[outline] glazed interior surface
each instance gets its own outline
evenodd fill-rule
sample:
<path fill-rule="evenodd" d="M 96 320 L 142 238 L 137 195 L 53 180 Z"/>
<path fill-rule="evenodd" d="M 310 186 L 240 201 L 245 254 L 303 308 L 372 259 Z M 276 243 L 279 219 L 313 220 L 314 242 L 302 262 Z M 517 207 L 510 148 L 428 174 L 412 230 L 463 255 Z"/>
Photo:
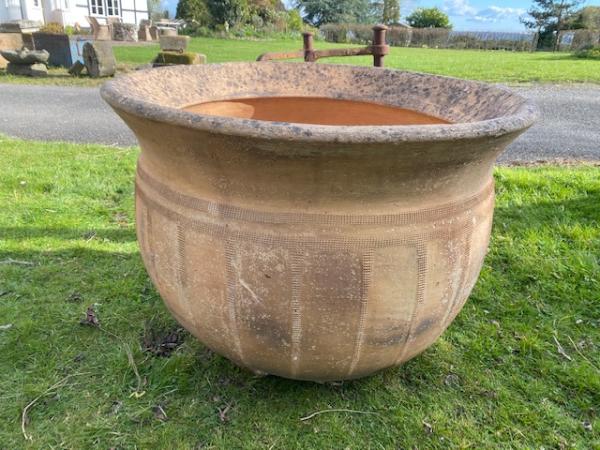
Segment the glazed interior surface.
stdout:
<path fill-rule="evenodd" d="M 329 98 L 325 97 L 257 97 L 204 102 L 182 108 L 186 111 L 198 114 L 268 121 L 337 126 L 353 126 L 370 125 L 374 126 L 389 125 L 421 125 L 448 124 L 448 121 L 413 110 L 369 102 Z"/>

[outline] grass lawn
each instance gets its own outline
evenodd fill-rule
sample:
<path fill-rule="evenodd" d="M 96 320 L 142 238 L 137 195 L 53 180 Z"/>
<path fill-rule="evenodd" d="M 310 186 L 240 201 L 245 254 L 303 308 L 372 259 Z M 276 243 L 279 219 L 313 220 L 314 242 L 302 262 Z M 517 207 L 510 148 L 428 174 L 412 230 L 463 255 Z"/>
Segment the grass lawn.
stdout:
<path fill-rule="evenodd" d="M 491 82 L 512 83 L 547 82 L 581 82 L 600 83 L 600 61 L 573 58 L 569 53 L 484 51 L 407 48 L 392 47 L 390 55 L 386 57 L 386 66 L 393 68 L 432 73 Z M 193 38 L 190 45 L 190 51 L 205 53 L 209 62 L 253 61 L 262 53 L 269 51 L 286 51 L 300 49 L 302 40 L 231 40 L 207 38 Z M 115 46 L 114 51 L 121 68 L 148 63 L 157 55 L 159 45 L 141 46 Z M 79 85 L 91 86 L 101 84 L 103 80 L 92 80 L 88 78 L 71 79 L 65 70 L 56 70 L 51 72 L 51 76 L 43 79 L 32 79 L 8 76 L 0 70 L 0 82 L 21 83 Z M 327 62 L 366 65 L 372 65 L 372 57 L 354 57 L 352 58 L 336 58 L 321 60 Z M 349 45 L 317 42 L 316 48 L 345 47 Z"/>
<path fill-rule="evenodd" d="M 391 54 L 386 57 L 386 67 L 494 82 L 512 83 L 533 82 L 593 82 L 600 83 L 600 61 L 572 58 L 569 53 L 484 51 L 406 48 L 391 47 Z M 301 41 L 280 40 L 262 41 L 247 41 L 201 38 L 194 38 L 189 46 L 191 51 L 205 53 L 209 62 L 248 61 L 254 60 L 262 53 L 269 51 L 287 51 L 301 48 Z M 129 47 L 123 46 L 114 49 L 119 63 L 147 63 L 156 53 L 159 47 Z M 335 58 L 320 60 L 324 62 L 341 62 L 349 64 L 372 65 L 372 57 Z M 347 44 L 334 44 L 323 42 L 316 42 L 316 48 L 347 47 Z"/>
<path fill-rule="evenodd" d="M 0 136 L 0 204 L 0 427 L 0 448 L 70 448 L 77 449 L 140 448 L 356 449 L 421 448 L 600 448 L 600 167 L 499 168 L 496 173 L 498 197 L 492 244 L 481 277 L 466 307 L 443 337 L 431 349 L 403 366 L 356 382 L 322 385 L 289 381 L 273 377 L 257 378 L 209 351 L 188 334 L 168 358 L 142 350 L 144 337 L 161 336 L 178 329 L 148 279 L 140 259 L 134 231 L 133 200 L 134 165 L 138 150 L 86 145 L 26 142 Z M 80 325 L 88 305 L 94 305 L 101 328 Z M 301 421 L 305 415 L 333 408 L 367 413 L 332 412 Z M 25 440 L 21 428 L 21 413 L 29 403 L 24 428 L 31 440 Z"/>
<path fill-rule="evenodd" d="M 48 73 L 48 77 L 27 77 L 11 75 L 0 69 L 0 83 L 36 85 L 76 86 L 83 87 L 90 87 L 99 86 L 104 83 L 107 79 L 93 79 L 86 76 L 78 77 L 71 76 L 66 68 L 50 67 Z M 124 73 L 132 70 L 135 68 L 130 64 L 118 64 L 118 73 Z"/>

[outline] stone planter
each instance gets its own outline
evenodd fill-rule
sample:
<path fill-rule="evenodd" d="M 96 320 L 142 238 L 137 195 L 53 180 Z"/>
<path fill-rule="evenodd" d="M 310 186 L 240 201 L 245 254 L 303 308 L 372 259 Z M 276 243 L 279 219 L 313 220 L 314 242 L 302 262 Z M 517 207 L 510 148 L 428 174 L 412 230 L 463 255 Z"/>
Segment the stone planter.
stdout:
<path fill-rule="evenodd" d="M 250 370 L 297 379 L 324 381 L 357 378 L 406 361 L 429 347 L 457 316 L 477 280 L 490 238 L 494 200 L 492 171 L 495 160 L 505 147 L 534 122 L 536 111 L 529 102 L 507 90 L 469 81 L 399 71 L 339 65 L 279 63 L 237 63 L 163 68 L 130 74 L 103 85 L 102 96 L 134 131 L 142 148 L 136 179 L 137 230 L 142 257 L 152 279 L 173 315 L 208 347 Z M 316 122 L 378 123 L 377 114 L 357 116 L 353 104 L 337 108 L 334 98 L 407 108 L 438 118 L 429 125 L 395 125 L 373 126 L 303 124 L 197 114 L 181 109 L 190 105 L 219 100 L 283 96 L 296 98 L 289 107 L 262 111 L 287 118 L 313 110 Z M 302 98 L 312 99 L 304 109 Z M 242 105 L 240 118 L 249 107 Z"/>
<path fill-rule="evenodd" d="M 69 36 L 65 34 L 56 34 L 36 32 L 33 36 L 34 45 L 37 50 L 46 50 L 51 54 L 48 62 L 50 66 L 66 67 L 67 68 L 71 67 L 76 61 L 83 62 L 82 55 L 83 46 L 89 42 L 93 42 L 91 37 L 77 36 Z"/>

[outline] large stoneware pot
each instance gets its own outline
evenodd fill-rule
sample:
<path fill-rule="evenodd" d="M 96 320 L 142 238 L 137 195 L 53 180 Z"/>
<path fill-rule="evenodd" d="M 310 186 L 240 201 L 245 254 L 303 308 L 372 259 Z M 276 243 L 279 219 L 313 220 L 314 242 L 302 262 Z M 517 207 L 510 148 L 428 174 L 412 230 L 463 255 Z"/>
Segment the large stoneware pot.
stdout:
<path fill-rule="evenodd" d="M 298 379 L 323 381 L 356 378 L 404 362 L 430 346 L 457 316 L 476 282 L 488 247 L 494 203 L 493 165 L 500 152 L 535 120 L 535 109 L 527 100 L 505 89 L 463 80 L 407 72 L 353 66 L 264 62 L 172 67 L 132 73 L 104 84 L 102 95 L 136 134 L 142 150 L 137 169 L 136 190 L 137 232 L 142 256 L 150 276 L 176 319 L 211 349 L 256 372 Z"/>

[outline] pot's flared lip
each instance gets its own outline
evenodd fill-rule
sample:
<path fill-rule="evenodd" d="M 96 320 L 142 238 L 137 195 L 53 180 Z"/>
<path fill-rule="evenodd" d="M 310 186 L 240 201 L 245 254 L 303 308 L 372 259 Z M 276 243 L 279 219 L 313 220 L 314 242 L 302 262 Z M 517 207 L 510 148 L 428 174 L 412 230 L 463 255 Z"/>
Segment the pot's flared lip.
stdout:
<path fill-rule="evenodd" d="M 101 89 L 101 95 L 114 109 L 145 119 L 208 132 L 242 137 L 311 142 L 356 143 L 376 143 L 445 141 L 497 137 L 523 131 L 534 123 L 539 113 L 533 102 L 504 87 L 443 76 L 389 69 L 344 65 L 273 62 L 248 62 L 199 65 L 195 66 L 173 66 L 143 70 L 119 77 L 104 84 Z M 395 125 L 369 126 L 355 125 L 349 126 L 321 125 L 268 121 L 198 114 L 180 109 L 193 102 L 183 101 L 177 106 L 153 99 L 152 95 L 143 95 L 157 89 L 169 90 L 165 87 L 156 86 L 152 81 L 158 79 L 176 80 L 180 76 L 196 76 L 198 83 L 202 83 L 202 74 L 212 70 L 226 70 L 236 74 L 242 69 L 265 67 L 271 66 L 271 71 L 297 69 L 301 64 L 303 70 L 331 70 L 336 72 L 353 71 L 363 76 L 401 73 L 418 79 L 420 83 L 430 83 L 438 81 L 455 83 L 463 89 L 467 87 L 511 99 L 516 104 L 511 111 L 489 119 L 445 124 L 423 125 Z M 135 87 L 147 81 L 148 85 L 140 89 Z"/>

